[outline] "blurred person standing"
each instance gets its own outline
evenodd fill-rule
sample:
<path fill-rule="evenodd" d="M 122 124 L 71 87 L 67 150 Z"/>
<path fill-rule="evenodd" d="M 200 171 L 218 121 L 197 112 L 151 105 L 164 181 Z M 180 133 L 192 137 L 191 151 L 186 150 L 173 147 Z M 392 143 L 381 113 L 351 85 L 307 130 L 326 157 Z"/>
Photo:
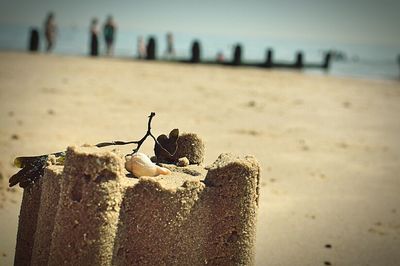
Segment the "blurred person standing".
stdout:
<path fill-rule="evenodd" d="M 167 46 L 166 50 L 165 55 L 168 60 L 171 59 L 173 59 L 175 57 L 174 40 L 173 36 L 171 32 L 168 32 L 166 36 Z"/>
<path fill-rule="evenodd" d="M 49 12 L 45 21 L 44 26 L 44 30 L 46 42 L 46 50 L 47 52 L 51 52 L 53 50 L 57 33 L 57 26 L 55 22 L 54 14 L 53 12 Z"/>
<path fill-rule="evenodd" d="M 112 55 L 113 53 L 113 48 L 115 36 L 116 28 L 116 26 L 112 17 L 113 16 L 108 16 L 106 23 L 104 25 L 103 29 L 103 33 L 106 45 L 106 54 L 108 55 Z"/>
<path fill-rule="evenodd" d="M 90 55 L 93 56 L 98 56 L 98 52 L 99 48 L 98 37 L 99 32 L 98 25 L 98 20 L 97 18 L 93 18 L 91 23 L 90 30 Z"/>
<path fill-rule="evenodd" d="M 139 36 L 137 40 L 137 58 L 140 59 L 145 59 L 146 57 L 146 48 L 143 37 L 141 36 Z"/>
<path fill-rule="evenodd" d="M 225 60 L 224 55 L 222 51 L 220 51 L 217 53 L 216 60 L 218 63 L 223 63 Z"/>

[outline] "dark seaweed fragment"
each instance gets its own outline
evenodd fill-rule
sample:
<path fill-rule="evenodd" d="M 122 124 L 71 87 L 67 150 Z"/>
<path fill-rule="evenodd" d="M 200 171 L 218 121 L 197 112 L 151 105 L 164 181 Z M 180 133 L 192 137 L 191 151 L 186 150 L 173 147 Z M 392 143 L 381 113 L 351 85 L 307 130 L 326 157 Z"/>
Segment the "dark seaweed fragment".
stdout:
<path fill-rule="evenodd" d="M 40 156 L 35 156 L 17 157 L 14 161 L 14 166 L 21 168 L 23 168 L 18 172 L 9 178 L 9 187 L 19 184 L 20 187 L 24 188 L 33 183 L 43 176 L 45 167 L 46 167 L 49 155 L 38 155 Z M 50 154 L 56 157 L 58 163 L 62 163 L 65 156 L 65 152 L 57 152 L 57 153 Z"/>

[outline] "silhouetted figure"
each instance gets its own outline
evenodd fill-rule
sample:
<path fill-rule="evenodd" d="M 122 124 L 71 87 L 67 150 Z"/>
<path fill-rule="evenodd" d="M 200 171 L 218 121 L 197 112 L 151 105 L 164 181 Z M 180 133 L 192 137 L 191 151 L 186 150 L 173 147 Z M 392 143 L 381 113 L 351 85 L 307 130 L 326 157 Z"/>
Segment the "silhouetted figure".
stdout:
<path fill-rule="evenodd" d="M 33 52 L 37 52 L 39 49 L 39 31 L 35 28 L 31 28 L 30 32 L 29 47 L 28 46 L 29 51 Z"/>
<path fill-rule="evenodd" d="M 303 59 L 303 53 L 301 52 L 297 52 L 296 56 L 296 60 L 294 66 L 297 68 L 302 68 L 304 66 Z"/>
<path fill-rule="evenodd" d="M 199 63 L 201 59 L 201 57 L 200 44 L 198 40 L 195 40 L 192 45 L 191 54 L 191 62 L 194 63 Z"/>
<path fill-rule="evenodd" d="M 141 59 L 145 59 L 146 57 L 146 47 L 142 36 L 139 36 L 137 42 L 137 58 Z"/>
<path fill-rule="evenodd" d="M 146 51 L 146 59 L 149 60 L 155 60 L 156 58 L 156 42 L 154 37 L 150 37 L 147 44 Z"/>
<path fill-rule="evenodd" d="M 99 52 L 98 36 L 99 32 L 98 26 L 98 22 L 97 18 L 94 18 L 91 23 L 90 30 L 90 55 L 93 56 L 98 56 Z"/>
<path fill-rule="evenodd" d="M 47 17 L 44 24 L 44 28 L 46 43 L 46 50 L 47 52 L 51 52 L 53 50 L 55 42 L 57 31 L 57 26 L 55 22 L 55 20 L 54 13 L 50 12 Z"/>
<path fill-rule="evenodd" d="M 273 66 L 273 51 L 272 49 L 268 49 L 266 54 L 266 58 L 265 65 L 268 69 L 269 68 Z"/>
<path fill-rule="evenodd" d="M 166 58 L 169 59 L 173 59 L 175 57 L 174 40 L 173 36 L 171 32 L 168 32 L 166 36 L 167 47 L 165 53 Z"/>
<path fill-rule="evenodd" d="M 116 26 L 112 16 L 108 16 L 106 22 L 103 27 L 103 33 L 106 45 L 106 53 L 107 55 L 111 55 L 113 54 L 114 42 L 116 30 Z"/>
<path fill-rule="evenodd" d="M 325 56 L 324 60 L 323 65 L 322 67 L 326 70 L 328 70 L 330 66 L 331 57 L 331 53 L 329 52 L 328 51 L 325 55 Z"/>
<path fill-rule="evenodd" d="M 233 64 L 234 65 L 239 65 L 241 64 L 242 48 L 240 44 L 237 44 L 234 49 Z"/>

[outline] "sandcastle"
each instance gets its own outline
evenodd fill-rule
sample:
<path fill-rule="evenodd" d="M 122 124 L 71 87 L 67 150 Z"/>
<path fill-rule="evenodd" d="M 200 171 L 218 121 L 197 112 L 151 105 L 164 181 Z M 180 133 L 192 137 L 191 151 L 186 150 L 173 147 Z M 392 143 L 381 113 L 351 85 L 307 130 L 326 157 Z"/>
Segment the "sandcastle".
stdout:
<path fill-rule="evenodd" d="M 204 144 L 195 134 L 189 134 L 181 139 L 194 140 L 191 144 L 187 142 L 179 148 L 179 155 L 189 158 L 192 164 L 182 167 L 171 164 L 161 164 L 173 173 L 152 177 L 129 178 L 124 167 L 124 157 L 115 152 L 93 147 L 71 147 L 67 149 L 64 166 L 51 165 L 46 168 L 44 176 L 37 183 L 25 188 L 20 215 L 15 258 L 15 265 L 205 265 L 254 265 L 254 250 L 258 201 L 260 166 L 253 156 L 237 157 L 230 154 L 221 154 L 211 166 L 203 167 Z"/>

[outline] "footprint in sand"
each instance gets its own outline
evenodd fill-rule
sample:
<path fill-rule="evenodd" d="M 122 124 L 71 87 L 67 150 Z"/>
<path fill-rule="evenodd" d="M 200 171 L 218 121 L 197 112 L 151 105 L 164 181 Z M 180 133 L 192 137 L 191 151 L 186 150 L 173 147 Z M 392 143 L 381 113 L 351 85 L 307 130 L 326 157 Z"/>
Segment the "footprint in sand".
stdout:
<path fill-rule="evenodd" d="M 294 104 L 295 106 L 304 104 L 304 101 L 301 99 L 296 99 L 292 102 L 293 106 Z"/>
<path fill-rule="evenodd" d="M 254 130 L 238 129 L 240 130 L 235 130 L 234 132 L 238 134 L 247 135 L 254 136 L 258 136 L 262 135 L 262 132 Z"/>
<path fill-rule="evenodd" d="M 260 103 L 255 101 L 256 100 L 251 100 L 243 104 L 246 107 L 255 111 L 262 111 L 264 107 L 263 104 Z"/>
<path fill-rule="evenodd" d="M 309 151 L 310 149 L 311 148 L 307 145 L 305 140 L 303 139 L 301 139 L 297 142 L 299 142 L 301 150 L 305 151 Z"/>
<path fill-rule="evenodd" d="M 314 220 L 316 219 L 316 216 L 313 214 L 306 214 L 305 217 L 309 219 Z"/>
<path fill-rule="evenodd" d="M 336 144 L 338 145 L 337 146 L 344 149 L 346 149 L 350 146 L 345 142 L 340 142 Z"/>
<path fill-rule="evenodd" d="M 55 94 L 59 93 L 59 90 L 53 87 L 44 87 L 40 90 L 44 93 L 49 94 Z"/>
<path fill-rule="evenodd" d="M 342 106 L 345 108 L 349 108 L 353 105 L 348 101 L 346 101 L 342 103 Z"/>
<path fill-rule="evenodd" d="M 256 102 L 254 100 L 250 100 L 252 101 L 249 101 L 246 105 L 249 107 L 256 107 Z"/>

